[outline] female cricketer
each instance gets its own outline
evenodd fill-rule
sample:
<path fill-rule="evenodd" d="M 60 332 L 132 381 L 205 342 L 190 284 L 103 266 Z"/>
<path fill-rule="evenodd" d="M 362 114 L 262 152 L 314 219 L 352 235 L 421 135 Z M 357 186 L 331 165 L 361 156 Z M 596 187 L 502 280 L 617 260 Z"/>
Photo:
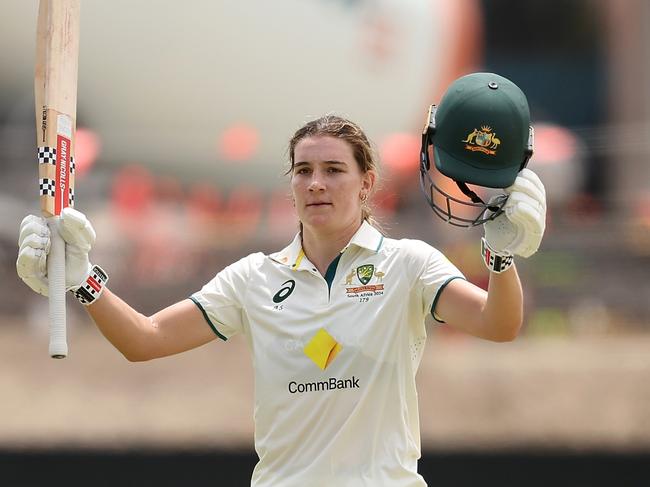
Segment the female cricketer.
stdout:
<path fill-rule="evenodd" d="M 426 315 L 479 338 L 496 341 L 514 340 L 522 323 L 523 306 L 522 289 L 512 255 L 530 256 L 539 246 L 544 229 L 545 199 L 542 183 L 524 164 L 528 131 L 527 108 L 513 126 L 503 129 L 487 107 L 485 113 L 468 114 L 453 127 L 456 111 L 445 112 L 475 88 L 479 99 L 510 88 L 506 80 L 495 76 L 470 80 L 470 88 L 448 92 L 438 108 L 433 141 L 437 165 L 457 182 L 475 182 L 471 172 L 478 164 L 467 165 L 467 178 L 462 167 L 473 157 L 487 156 L 489 178 L 510 172 L 513 176 L 500 203 L 487 203 L 478 222 L 486 228 L 481 251 L 491 274 L 487 291 L 471 284 L 441 252 L 419 240 L 389 238 L 376 228 L 367 203 L 377 183 L 377 163 L 366 134 L 353 122 L 331 114 L 309 122 L 297 131 L 289 143 L 291 193 L 301 230 L 287 247 L 273 254 L 253 253 L 225 268 L 193 295 L 150 316 L 140 314 L 106 287 L 107 272 L 89 262 L 88 254 L 96 235 L 87 217 L 72 208 L 64 211 L 60 232 L 66 242 L 66 286 L 80 299 L 104 336 L 130 361 L 145 361 L 193 349 L 215 339 L 225 340 L 242 333 L 251 349 L 255 376 L 255 446 L 259 459 L 252 475 L 252 486 L 426 486 L 416 467 L 420 454 L 419 417 L 415 377 L 424 350 Z M 27 216 L 21 226 L 17 266 L 20 277 L 36 292 L 47 293 L 46 259 L 49 240 L 49 228 L 41 217 Z M 509 147 L 508 134 L 515 133 L 522 153 Z M 512 95 L 492 104 L 506 107 L 510 119 Z M 446 140 L 462 144 L 458 150 L 444 144 Z M 516 155 L 498 159 L 500 151 Z"/>

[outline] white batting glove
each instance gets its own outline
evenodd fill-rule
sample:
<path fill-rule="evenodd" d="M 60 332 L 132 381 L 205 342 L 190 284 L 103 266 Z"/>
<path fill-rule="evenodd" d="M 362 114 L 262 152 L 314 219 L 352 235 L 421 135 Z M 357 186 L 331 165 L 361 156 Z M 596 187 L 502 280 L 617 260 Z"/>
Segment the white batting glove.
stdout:
<path fill-rule="evenodd" d="M 65 260 L 66 290 L 74 292 L 78 299 L 85 304 L 89 304 L 100 295 L 108 279 L 106 274 L 100 267 L 90 265 L 88 254 L 96 238 L 95 232 L 91 224 L 84 214 L 72 208 L 62 209 L 59 227 L 59 232 L 65 243 Z M 50 247 L 50 229 L 45 219 L 34 215 L 29 215 L 23 219 L 20 228 L 19 243 L 19 252 L 16 264 L 18 275 L 33 291 L 48 296 L 47 257 Z"/>
<path fill-rule="evenodd" d="M 482 253 L 487 266 L 494 272 L 501 272 L 511 265 L 513 254 L 528 258 L 538 250 L 545 230 L 546 208 L 546 198 L 545 189 L 539 177 L 530 169 L 524 168 L 518 175 L 513 185 L 504 190 L 509 195 L 504 207 L 504 212 L 493 220 L 488 221 L 484 225 L 485 236 L 482 243 Z M 496 260 L 502 261 L 497 264 Z"/>

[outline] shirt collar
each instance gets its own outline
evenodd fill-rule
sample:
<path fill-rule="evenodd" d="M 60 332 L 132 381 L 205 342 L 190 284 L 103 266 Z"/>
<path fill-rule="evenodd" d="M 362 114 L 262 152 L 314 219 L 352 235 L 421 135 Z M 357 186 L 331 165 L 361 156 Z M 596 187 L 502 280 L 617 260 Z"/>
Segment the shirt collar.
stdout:
<path fill-rule="evenodd" d="M 379 251 L 383 242 L 384 236 L 374 227 L 365 220 L 362 223 L 362 224 L 350 241 L 343 250 L 344 251 L 352 245 L 355 245 L 369 250 L 375 253 Z"/>
<path fill-rule="evenodd" d="M 355 245 L 377 253 L 380 249 L 383 243 L 384 237 L 377 229 L 364 220 L 360 227 L 346 246 L 342 249 L 341 253 L 348 249 L 351 245 Z M 302 247 L 300 234 L 298 233 L 290 244 L 282 250 L 269 255 L 270 258 L 277 262 L 288 266 L 294 269 L 298 269 L 305 255 Z"/>
<path fill-rule="evenodd" d="M 278 263 L 286 265 L 294 269 L 298 268 L 304 256 L 304 253 L 302 249 L 300 232 L 298 233 L 290 244 L 282 250 L 278 252 L 269 255 L 270 258 L 278 262 Z"/>

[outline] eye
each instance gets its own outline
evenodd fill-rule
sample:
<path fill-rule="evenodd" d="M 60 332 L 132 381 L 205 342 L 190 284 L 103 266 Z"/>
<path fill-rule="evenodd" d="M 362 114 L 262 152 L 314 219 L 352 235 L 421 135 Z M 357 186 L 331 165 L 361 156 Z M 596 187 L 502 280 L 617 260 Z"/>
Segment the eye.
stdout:
<path fill-rule="evenodd" d="M 301 167 L 296 170 L 295 169 L 295 174 L 299 175 L 302 174 L 308 174 L 310 170 L 310 168 L 306 167 Z"/>
<path fill-rule="evenodd" d="M 336 167 L 329 167 L 328 170 L 329 173 L 335 173 L 342 172 L 341 170 Z"/>

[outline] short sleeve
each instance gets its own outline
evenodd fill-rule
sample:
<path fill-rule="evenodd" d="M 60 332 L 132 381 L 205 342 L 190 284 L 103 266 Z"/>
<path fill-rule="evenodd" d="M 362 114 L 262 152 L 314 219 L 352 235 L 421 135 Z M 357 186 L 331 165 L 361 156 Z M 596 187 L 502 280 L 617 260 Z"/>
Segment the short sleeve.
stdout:
<path fill-rule="evenodd" d="M 251 265 L 251 261 L 255 254 L 251 255 L 236 262 L 223 269 L 199 291 L 192 294 L 190 298 L 200 309 L 208 324 L 219 338 L 226 340 L 235 335 L 243 332 L 243 305 L 249 280 Z"/>
<path fill-rule="evenodd" d="M 414 290 L 419 295 L 423 313 L 425 315 L 430 313 L 437 322 L 443 322 L 435 315 L 435 308 L 439 298 L 446 285 L 455 279 L 466 279 L 460 270 L 453 264 L 438 250 L 423 241 L 411 240 L 410 251 L 415 264 L 416 274 L 416 280 Z"/>

